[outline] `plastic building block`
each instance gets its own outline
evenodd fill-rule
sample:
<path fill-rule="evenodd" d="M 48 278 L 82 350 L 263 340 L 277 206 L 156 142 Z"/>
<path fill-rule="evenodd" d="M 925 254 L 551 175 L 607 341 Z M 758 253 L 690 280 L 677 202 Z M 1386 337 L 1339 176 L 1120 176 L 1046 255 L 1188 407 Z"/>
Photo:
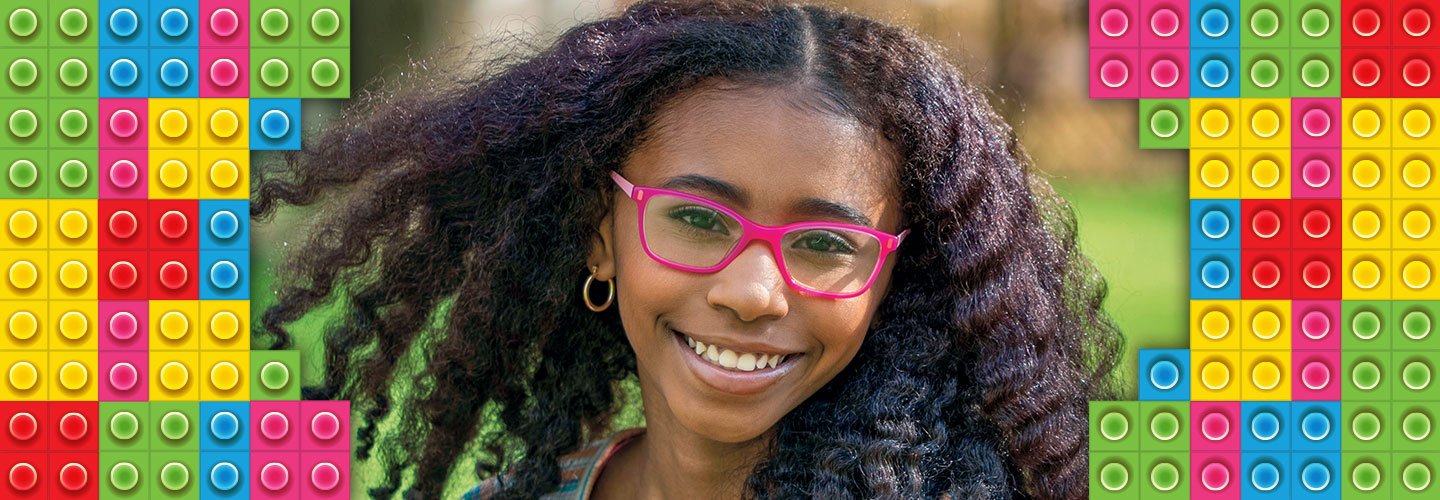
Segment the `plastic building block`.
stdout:
<path fill-rule="evenodd" d="M 51 278 L 48 293 L 50 300 L 98 300 L 96 283 L 98 262 L 94 250 L 73 250 L 71 251 L 50 251 L 48 257 L 48 266 L 45 271 Z"/>
<path fill-rule="evenodd" d="M 1342 267 L 1345 273 L 1342 288 L 1342 298 L 1349 300 L 1390 300 L 1392 296 L 1389 280 L 1391 265 L 1390 252 L 1354 251 L 1342 251 Z"/>
<path fill-rule="evenodd" d="M 1229 452 L 1197 452 L 1191 453 L 1191 473 L 1192 477 L 1190 499 L 1231 499 L 1240 498 L 1241 483 L 1240 468 L 1240 455 L 1239 451 Z"/>
<path fill-rule="evenodd" d="M 1294 148 L 1339 148 L 1341 144 L 1340 139 L 1340 100 L 1323 98 L 1301 99 L 1293 99 L 1292 110 L 1291 143 Z"/>
<path fill-rule="evenodd" d="M 1392 363 L 1390 352 L 1381 351 L 1342 351 L 1342 401 L 1352 402 L 1389 401 L 1393 398 L 1393 388 L 1398 382 L 1390 378 L 1397 371 L 1389 367 Z"/>
<path fill-rule="evenodd" d="M 145 352 L 137 351 L 100 351 L 99 356 L 99 397 L 101 401 L 146 401 L 149 395 L 148 368 L 148 359 Z"/>
<path fill-rule="evenodd" d="M 136 149 L 102 149 L 99 153 L 98 167 L 100 178 L 98 193 L 101 199 L 145 199 L 149 193 L 148 180 L 148 155 L 146 150 Z"/>
<path fill-rule="evenodd" d="M 295 498 L 299 495 L 301 480 L 292 478 L 302 478 L 304 473 L 300 470 L 299 451 L 254 451 L 251 455 L 251 486 L 252 498 L 270 499 Z"/>
<path fill-rule="evenodd" d="M 251 351 L 251 400 L 256 401 L 299 401 L 299 351 Z"/>
<path fill-rule="evenodd" d="M 310 499 L 332 499 L 344 498 L 348 496 L 343 485 L 349 485 L 350 469 L 350 461 L 345 451 L 301 451 L 300 456 L 300 469 L 303 479 L 299 480 L 301 498 Z M 1137 478 L 1137 487 L 1141 487 L 1141 479 Z"/>
<path fill-rule="evenodd" d="M 1140 46 L 1139 34 L 1144 28 L 1138 18 L 1139 1 L 1134 0 L 1105 0 L 1089 2 L 1090 45 L 1096 47 L 1119 47 L 1126 48 Z M 307 27 L 304 38 L 306 43 L 313 43 L 315 35 Z"/>
<path fill-rule="evenodd" d="M 96 351 L 59 351 L 53 350 L 47 353 L 48 361 L 51 371 L 44 375 L 52 379 L 46 394 L 47 401 L 96 401 L 98 381 L 97 375 L 98 363 Z"/>
<path fill-rule="evenodd" d="M 1290 449 L 1294 451 L 1339 451 L 1341 435 L 1345 431 L 1341 424 L 1341 406 L 1339 401 L 1296 401 L 1291 404 L 1291 415 L 1294 419 L 1289 423 L 1291 440 Z"/>
<path fill-rule="evenodd" d="M 197 496 L 197 491 L 200 486 L 199 453 L 194 451 L 167 451 L 151 450 L 150 455 L 151 468 L 156 472 L 154 482 L 152 486 L 153 496 L 161 498 L 170 497 L 188 498 Z"/>
<path fill-rule="evenodd" d="M 1391 461 L 1390 476 L 1384 479 L 1392 484 L 1392 494 L 1395 498 L 1410 499 L 1428 498 L 1434 496 L 1438 487 L 1433 479 L 1437 466 L 1440 462 L 1440 453 L 1430 453 L 1399 452 L 1391 454 Z"/>
<path fill-rule="evenodd" d="M 1242 300 L 1241 305 L 1241 334 L 1240 348 L 1244 350 L 1289 350 L 1291 342 L 1290 322 L 1291 304 L 1285 300 Z"/>
<path fill-rule="evenodd" d="M 52 48 L 47 51 L 47 59 L 50 66 L 47 70 L 53 77 L 47 80 L 49 82 L 47 91 L 49 98 L 83 98 L 92 100 L 98 96 L 100 70 L 98 64 L 98 52 L 93 48 Z"/>
<path fill-rule="evenodd" d="M 1390 468 L 1390 454 L 1385 452 L 1371 453 L 1347 452 L 1341 452 L 1341 474 L 1339 478 L 1341 497 L 1346 499 L 1363 495 L 1373 495 L 1379 498 L 1391 498 L 1391 492 L 1394 486 L 1386 479 L 1391 475 Z"/>
<path fill-rule="evenodd" d="M 1201 351 L 1191 350 L 1191 388 L 1193 401 L 1235 401 L 1240 399 L 1242 382 L 1238 379 L 1242 376 L 1240 351 Z"/>
<path fill-rule="evenodd" d="M 1341 399 L 1342 377 L 1340 351 L 1296 351 L 1292 353 L 1291 375 L 1293 381 L 1291 385 L 1292 401 L 1332 401 Z"/>
<path fill-rule="evenodd" d="M 1340 452 L 1332 452 L 1300 453 L 1292 453 L 1292 469 L 1295 473 L 1295 485 L 1292 489 L 1292 497 L 1306 499 L 1335 498 L 1339 497 L 1341 477 L 1339 472 Z"/>
<path fill-rule="evenodd" d="M 96 0 L 51 0 L 47 8 L 49 17 L 44 18 L 54 26 L 46 32 L 50 46 L 94 47 L 98 45 L 100 20 Z"/>
<path fill-rule="evenodd" d="M 200 0 L 199 43 L 201 48 L 225 47 L 238 48 L 248 48 L 250 37 L 250 2 L 246 0 Z"/>
<path fill-rule="evenodd" d="M 1191 229 L 1191 247 L 1195 249 L 1239 249 L 1241 242 L 1240 204 L 1238 200 L 1216 200 L 1194 199 L 1190 201 Z"/>
<path fill-rule="evenodd" d="M 1342 82 L 1346 77 L 1341 65 L 1341 50 L 1337 47 L 1329 48 L 1297 48 L 1289 50 L 1289 60 L 1291 64 L 1287 69 L 1289 95 L 1299 98 L 1337 98 L 1342 96 Z"/>
<path fill-rule="evenodd" d="M 209 250 L 200 252 L 200 264 L 203 275 L 200 279 L 200 299 L 205 300 L 241 300 L 249 298 L 249 252 L 242 250 Z"/>
<path fill-rule="evenodd" d="M 100 328 L 99 349 L 103 351 L 148 351 L 149 302 L 143 301 L 101 301 L 99 305 Z"/>
<path fill-rule="evenodd" d="M 1240 214 L 1238 231 L 1242 248 L 1249 249 L 1287 249 L 1292 246 L 1291 227 L 1291 203 L 1289 199 L 1269 200 L 1242 199 L 1240 203 Z"/>
<path fill-rule="evenodd" d="M 1190 57 L 1190 65 L 1192 78 L 1190 83 L 1191 97 L 1212 99 L 1240 97 L 1240 53 L 1238 49 L 1217 49 L 1193 48 Z"/>
<path fill-rule="evenodd" d="M 1394 301 L 1392 309 L 1396 324 L 1392 338 L 1392 348 L 1400 352 L 1435 351 L 1440 350 L 1440 342 L 1433 334 L 1436 320 L 1440 320 L 1440 302 L 1429 300 L 1422 301 Z"/>
<path fill-rule="evenodd" d="M 1440 352 L 1405 352 L 1397 351 L 1392 353 L 1388 367 L 1390 371 L 1381 376 L 1393 379 L 1396 383 L 1392 385 L 1392 397 L 1394 401 L 1440 401 L 1440 385 L 1434 382 L 1437 366 L 1440 361 Z"/>
<path fill-rule="evenodd" d="M 255 48 L 249 52 L 250 96 L 255 97 L 280 98 L 300 98 L 301 79 L 308 77 L 301 66 L 300 50 L 296 48 L 273 48 L 265 49 Z M 1124 77 L 1130 79 L 1132 75 L 1127 66 Z M 1132 98 L 1138 96 L 1138 92 L 1132 92 Z"/>
<path fill-rule="evenodd" d="M 1190 154 L 1190 197 L 1208 199 L 1233 199 L 1240 198 L 1239 151 L 1235 149 L 1198 149 L 1192 148 Z"/>
<path fill-rule="evenodd" d="M 202 73 L 199 81 L 201 98 L 248 98 L 250 88 L 249 67 L 250 54 L 245 48 L 208 48 L 200 50 L 199 68 Z"/>
<path fill-rule="evenodd" d="M 1241 351 L 1241 367 L 1244 379 L 1239 381 L 1241 401 L 1287 401 L 1291 399 L 1290 362 L 1290 353 L 1286 351 L 1247 351 Z"/>
<path fill-rule="evenodd" d="M 167 351 L 183 351 L 199 349 L 199 303 L 193 300 L 177 301 L 162 301 L 156 300 L 149 303 L 150 324 L 148 330 L 150 352 Z"/>
<path fill-rule="evenodd" d="M 1244 174 L 1240 184 L 1240 197 L 1250 199 L 1285 199 L 1290 197 L 1292 181 L 1289 174 L 1291 170 L 1289 163 L 1291 153 L 1284 149 L 1241 149 L 1240 164 Z"/>
<path fill-rule="evenodd" d="M 1241 26 L 1238 0 L 1206 0 L 1202 1 L 1192 0 L 1190 15 L 1192 21 L 1191 46 L 1196 47 L 1239 47 Z"/>
<path fill-rule="evenodd" d="M 249 324 L 250 310 L 249 300 L 224 301 L 220 300 L 205 300 L 200 302 L 200 317 L 202 321 L 200 340 L 200 350 L 248 351 L 250 344 Z"/>
<path fill-rule="evenodd" d="M 1432 49 L 1424 48 L 1397 48 L 1391 54 L 1391 76 L 1392 98 L 1435 97 L 1440 90 L 1440 80 L 1434 77 L 1435 72 L 1440 66 Z"/>
<path fill-rule="evenodd" d="M 1247 451 L 1241 454 L 1242 474 L 1240 478 L 1242 498 L 1281 499 L 1290 499 L 1291 457 L 1289 453 L 1281 451 L 1251 452 Z"/>
<path fill-rule="evenodd" d="M 151 200 L 148 205 L 149 219 L 147 223 L 152 229 L 150 233 L 150 249 L 198 249 L 200 227 L 198 200 L 180 200 Z"/>
<path fill-rule="evenodd" d="M 199 104 L 198 99 L 166 99 L 156 98 L 150 100 L 149 116 L 150 132 L 149 142 L 152 148 L 198 148 Z"/>
<path fill-rule="evenodd" d="M 95 400 L 89 401 L 51 401 L 46 403 L 48 424 L 47 443 L 48 451 L 98 451 L 98 405 Z"/>
<path fill-rule="evenodd" d="M 98 97 L 103 98 L 145 98 L 151 95 L 151 80 L 155 75 L 150 64 L 150 55 L 147 49 L 125 49 L 103 48 L 98 51 L 98 65 L 94 68 L 98 87 Z"/>
<path fill-rule="evenodd" d="M 300 447 L 302 451 L 324 451 L 344 453 L 348 452 L 350 444 L 350 405 L 348 401 L 336 401 L 316 400 L 314 401 L 300 401 Z M 1174 434 L 1170 434 L 1170 441 L 1179 444 L 1184 444 L 1183 424 Z M 1142 450 L 1146 431 L 1136 430 L 1142 434 Z M 1179 409 L 1179 405 L 1166 405 L 1160 407 L 1169 407 Z M 1148 403 L 1141 403 L 1142 413 Z M 1176 413 L 1178 423 L 1183 414 Z M 1151 420 L 1151 432 L 1155 429 Z"/>
<path fill-rule="evenodd" d="M 1388 424 L 1391 420 L 1390 415 L 1391 403 L 1382 401 L 1363 402 L 1341 401 L 1342 414 L 1341 441 L 1342 449 L 1348 451 L 1386 451 L 1392 446 L 1392 430 Z"/>
<path fill-rule="evenodd" d="M 198 151 L 194 149 L 151 149 L 149 156 L 149 175 L 152 180 L 149 184 L 150 199 L 192 200 L 197 198 L 199 193 L 199 158 Z"/>
<path fill-rule="evenodd" d="M 1240 55 L 1240 65 L 1243 76 L 1240 80 L 1240 97 L 1245 98 L 1262 98 L 1281 99 L 1289 97 L 1292 88 L 1289 78 L 1292 73 L 1291 51 L 1284 49 L 1269 48 L 1265 49 L 1242 49 Z"/>
<path fill-rule="evenodd" d="M 201 451 L 200 456 L 200 499 L 249 498 L 250 462 L 246 452 L 240 451 L 227 451 L 221 452 Z"/>
<path fill-rule="evenodd" d="M 1189 0 L 1140 0 L 1140 9 L 1139 46 L 1143 48 L 1188 48 L 1190 37 Z"/>
<path fill-rule="evenodd" d="M 1394 72 L 1391 61 L 1391 50 L 1381 48 L 1352 48 L 1348 46 L 1341 50 L 1341 66 L 1343 76 L 1340 80 L 1341 96 L 1347 98 L 1383 98 L 1392 95 L 1392 76 Z"/>
<path fill-rule="evenodd" d="M 1289 266 L 1293 260 L 1290 251 L 1278 250 L 1241 250 L 1241 260 L 1240 291 L 1242 299 L 1253 300 L 1278 300 L 1291 296 L 1292 271 Z"/>
<path fill-rule="evenodd" d="M 1291 434 L 1294 422 L 1289 401 L 1243 401 L 1241 405 L 1241 449 L 1247 451 L 1277 452 L 1288 451 L 1291 445 Z"/>
<path fill-rule="evenodd" d="M 1189 145 L 1189 104 L 1179 99 L 1164 100 L 1158 99 L 1140 99 L 1139 104 L 1139 118 L 1141 125 L 1139 129 L 1139 144 L 1142 149 L 1187 149 Z"/>
<path fill-rule="evenodd" d="M 1245 0 L 1241 2 L 1240 17 L 1241 22 L 1240 37 L 1240 46 L 1249 47 L 1285 48 L 1291 45 L 1288 20 L 1293 18 L 1288 0 Z"/>
<path fill-rule="evenodd" d="M 1190 114 L 1191 118 L 1190 132 L 1191 148 L 1232 148 L 1240 146 L 1239 111 L 1240 103 L 1239 99 L 1210 99 L 1192 98 Z"/>
<path fill-rule="evenodd" d="M 1190 393 L 1188 375 L 1189 354 L 1184 350 L 1162 350 L 1140 349 L 1140 367 L 1141 379 L 1139 393 L 1139 401 L 1187 401 Z"/>
<path fill-rule="evenodd" d="M 300 4 L 299 0 L 260 0 L 250 2 L 251 27 L 250 42 L 252 47 L 294 47 L 300 44 L 300 32 L 308 20 L 301 18 Z M 1121 2 L 1132 6 L 1134 2 Z"/>
<path fill-rule="evenodd" d="M 249 151 L 229 149 L 206 149 L 199 152 L 199 167 L 202 171 L 197 174 L 202 177 L 199 181 L 199 198 L 204 199 L 247 200 L 249 193 Z"/>
<path fill-rule="evenodd" d="M 1190 345 L 1193 350 L 1236 350 L 1240 347 L 1239 321 L 1240 300 L 1216 301 L 1195 300 L 1190 302 Z"/>
<path fill-rule="evenodd" d="M 45 319 L 48 315 L 48 301 L 38 300 L 19 301 L 7 300 L 0 303 L 0 321 L 4 322 L 0 328 L 0 350 L 19 350 L 42 351 L 46 349 L 49 336 L 49 324 Z"/>
<path fill-rule="evenodd" d="M 200 451 L 241 451 L 249 449 L 251 426 L 249 401 L 201 401 L 200 406 Z"/>
<path fill-rule="evenodd" d="M 257 98 L 250 101 L 250 117 L 251 123 L 250 150 L 291 150 L 300 148 L 300 99 L 267 99 Z"/>
<path fill-rule="evenodd" d="M 49 304 L 49 313 L 46 319 L 53 326 L 48 346 L 50 350 L 85 351 L 94 351 L 97 347 L 96 333 L 97 319 L 97 301 L 68 301 L 52 300 Z"/>
<path fill-rule="evenodd" d="M 1388 128 L 1392 131 L 1392 148 L 1440 148 L 1440 131 L 1436 130 L 1437 120 L 1440 115 L 1440 99 L 1391 99 L 1392 109 L 1389 116 L 1392 121 Z"/>
<path fill-rule="evenodd" d="M 143 149 L 147 147 L 149 125 L 146 121 L 148 117 L 147 103 L 142 99 L 100 99 L 98 116 L 103 119 L 97 126 L 99 133 L 99 147 L 109 149 Z"/>
<path fill-rule="evenodd" d="M 1343 199 L 1389 199 L 1391 191 L 1390 182 L 1392 170 L 1390 163 L 1391 155 L 1387 150 L 1367 150 L 1345 149 L 1342 154 L 1343 176 L 1342 189 Z"/>
<path fill-rule="evenodd" d="M 1418 300 L 1438 298 L 1433 278 L 1435 270 L 1435 263 L 1431 257 L 1418 250 L 1391 251 L 1392 262 L 1394 262 L 1392 284 L 1392 298 L 1396 300 Z M 1410 225 L 1414 221 L 1406 221 L 1406 226 Z"/>
<path fill-rule="evenodd" d="M 23 351 L 0 352 L 0 369 L 5 369 L 5 378 L 0 387 L 0 395 L 6 401 L 47 401 L 50 381 L 48 374 L 50 373 L 48 356 L 35 352 Z"/>
<path fill-rule="evenodd" d="M 1393 185 L 1393 199 L 1429 199 L 1440 198 L 1440 182 L 1434 181 L 1435 167 L 1438 156 L 1434 150 L 1416 150 L 1394 149 L 1392 153 L 1392 164 L 1396 166 L 1396 181 Z"/>
<path fill-rule="evenodd" d="M 200 385 L 200 396 L 203 401 L 248 401 L 250 393 L 249 378 L 247 371 L 250 366 L 248 351 L 205 351 L 200 353 L 200 365 L 203 379 Z"/>
<path fill-rule="evenodd" d="M 1382 0 L 1346 0 L 1342 2 L 1341 22 L 1342 20 L 1341 41 L 1343 47 L 1385 47 L 1391 45 L 1390 6 L 1391 2 Z"/>
<path fill-rule="evenodd" d="M 96 200 L 51 200 L 48 204 L 46 225 L 54 230 L 47 231 L 49 249 L 96 249 L 98 229 L 98 208 Z"/>
<path fill-rule="evenodd" d="M 1336 250 L 1297 250 L 1292 253 L 1292 268 L 1296 278 L 1292 282 L 1292 295 L 1295 299 L 1318 300 L 1339 300 L 1342 295 L 1340 283 L 1337 277 L 1340 273 L 1340 252 Z"/>
<path fill-rule="evenodd" d="M 299 69 L 303 71 L 303 83 L 300 87 L 300 98 L 348 98 L 350 94 L 351 80 L 350 48 L 301 48 Z M 1143 97 L 1145 86 L 1152 83 L 1171 83 L 1171 88 L 1182 85 L 1183 73 L 1177 71 L 1172 78 L 1168 65 L 1162 64 L 1158 67 L 1147 64 L 1133 66 L 1138 72 L 1131 78 L 1139 89 L 1135 97 Z M 1101 84 L 1109 82 L 1104 71 L 1105 67 L 1102 63 Z M 1185 55 L 1183 51 L 1175 50 L 1173 56 L 1177 60 Z M 1168 96 L 1181 96 L 1177 90 L 1166 94 Z M 1140 68 L 1144 68 L 1144 75 L 1139 73 Z"/>
<path fill-rule="evenodd" d="M 256 452 L 263 451 L 293 450 L 297 452 L 300 448 L 300 434 L 306 424 L 301 420 L 299 401 L 277 401 L 252 401 L 250 415 L 251 440 L 250 449 Z M 1131 443 L 1137 443 L 1133 435 L 1129 438 Z"/>
<path fill-rule="evenodd" d="M 350 27 L 351 21 L 349 0 L 301 0 L 300 13 L 303 26 L 300 30 L 300 46 L 305 47 L 326 47 L 333 48 L 348 47 L 350 43 Z M 1140 34 L 1150 31 L 1139 20 L 1139 11 L 1132 9 L 1130 19 L 1134 21 L 1133 28 L 1127 30 L 1120 38 L 1124 39 L 1131 31 Z M 1101 35 L 1107 35 L 1106 28 L 1113 30 L 1114 26 L 1101 25 Z M 1107 20 L 1103 11 L 1099 19 L 1102 24 Z M 1135 45 L 1142 45 L 1145 38 L 1141 38 Z M 1129 3 L 1133 7 L 1136 3 L 1132 0 Z M 1138 3 L 1144 4 L 1149 2 L 1143 1 Z M 1115 18 L 1111 14 L 1110 21 Z M 1101 38 L 1113 38 L 1107 36 Z"/>
<path fill-rule="evenodd" d="M 1405 201 L 1395 200 L 1391 206 L 1391 220 L 1386 223 L 1395 229 L 1392 233 L 1392 248 L 1397 250 L 1406 249 L 1421 249 L 1440 248 L 1440 236 L 1433 230 L 1435 217 L 1433 205 L 1421 200 Z"/>
<path fill-rule="evenodd" d="M 244 99 L 217 99 L 202 99 L 200 105 L 200 116 L 204 122 L 199 127 L 200 147 L 207 149 L 227 148 L 232 149 L 249 149 L 248 101 Z"/>
<path fill-rule="evenodd" d="M 1434 432 L 1436 411 L 1431 402 L 1397 402 L 1392 403 L 1388 421 L 1384 421 L 1381 425 L 1394 429 L 1391 448 L 1395 450 L 1422 451 L 1432 451 L 1440 440 Z"/>

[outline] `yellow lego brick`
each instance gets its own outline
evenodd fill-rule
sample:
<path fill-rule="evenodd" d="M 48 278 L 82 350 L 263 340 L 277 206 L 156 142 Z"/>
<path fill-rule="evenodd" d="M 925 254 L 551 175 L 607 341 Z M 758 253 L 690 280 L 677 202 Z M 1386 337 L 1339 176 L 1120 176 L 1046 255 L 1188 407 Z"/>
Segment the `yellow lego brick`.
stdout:
<path fill-rule="evenodd" d="M 93 199 L 61 200 L 57 199 L 48 201 L 48 216 L 45 233 L 49 235 L 49 249 L 85 249 L 94 250 L 98 248 L 98 201 Z"/>
<path fill-rule="evenodd" d="M 1391 165 L 1392 153 L 1387 150 L 1347 150 L 1342 150 L 1342 199 L 1387 199 L 1392 197 L 1391 180 L 1392 169 Z"/>
<path fill-rule="evenodd" d="M 1190 154 L 1190 197 L 1196 199 L 1235 199 L 1240 197 L 1242 180 L 1239 174 L 1240 151 L 1236 149 L 1191 149 Z"/>
<path fill-rule="evenodd" d="M 49 330 L 51 336 L 48 341 L 48 349 L 53 350 L 84 350 L 95 351 L 98 347 L 98 335 L 99 329 L 97 301 L 67 301 L 56 300 L 49 303 L 48 324 L 55 326 Z"/>
<path fill-rule="evenodd" d="M 1192 401 L 1236 401 L 1240 399 L 1241 384 L 1238 379 L 1240 364 L 1240 351 L 1212 351 L 1191 349 L 1191 358 L 1192 384 L 1191 382 Z"/>
<path fill-rule="evenodd" d="M 27 200 L 18 199 L 12 200 L 0 200 L 0 221 L 5 225 L 0 231 L 0 250 L 23 249 L 44 249 L 48 247 L 49 217 L 49 204 L 44 200 L 31 199 Z"/>
<path fill-rule="evenodd" d="M 1240 161 L 1244 174 L 1240 182 L 1240 199 L 1289 199 L 1291 195 L 1291 174 L 1290 162 L 1291 152 L 1287 150 L 1242 149 Z"/>
<path fill-rule="evenodd" d="M 19 250 L 21 251 L 0 251 L 0 269 L 5 273 L 3 277 L 4 284 L 0 289 L 0 300 L 19 299 L 37 299 L 44 300 L 49 298 L 49 283 L 51 275 L 47 273 L 48 267 L 49 252 Z"/>
<path fill-rule="evenodd" d="M 149 198 L 154 199 L 199 199 L 199 154 L 197 149 L 152 149 L 149 153 Z"/>
<path fill-rule="evenodd" d="M 1291 132 L 1290 127 L 1291 117 L 1290 100 L 1286 98 L 1275 99 L 1253 98 L 1241 98 L 1240 103 L 1240 115 L 1243 119 L 1240 137 L 1240 148 L 1287 149 L 1291 147 Z"/>
<path fill-rule="evenodd" d="M 150 401 L 198 401 L 200 380 L 202 372 L 199 371 L 199 351 L 156 351 L 152 350 L 149 355 Z"/>
<path fill-rule="evenodd" d="M 1436 286 L 1435 279 L 1437 256 L 1440 256 L 1440 251 L 1432 250 L 1400 250 L 1391 252 L 1391 260 L 1394 264 L 1391 270 L 1394 274 L 1391 282 L 1393 300 L 1434 300 L 1440 297 L 1440 286 Z"/>
<path fill-rule="evenodd" d="M 1291 305 L 1290 300 L 1242 300 L 1240 304 L 1242 321 L 1242 333 L 1239 347 L 1244 350 L 1265 350 L 1290 349 Z"/>
<path fill-rule="evenodd" d="M 204 122 L 199 127 L 199 147 L 203 149 L 215 149 L 220 148 L 249 150 L 248 136 L 249 118 L 248 99 L 209 98 L 199 100 L 199 115 Z"/>
<path fill-rule="evenodd" d="M 1345 98 L 1342 102 L 1342 148 L 1347 149 L 1387 149 L 1392 147 L 1391 118 L 1391 99 Z"/>
<path fill-rule="evenodd" d="M 93 250 L 51 250 L 48 257 L 50 290 L 48 291 L 50 300 L 72 299 L 77 300 L 96 300 L 98 296 L 98 253 Z"/>
<path fill-rule="evenodd" d="M 1391 123 L 1390 127 L 1393 131 L 1392 148 L 1440 148 L 1440 131 L 1436 131 L 1437 119 L 1440 115 L 1440 99 L 1393 99 L 1392 104 Z"/>
<path fill-rule="evenodd" d="M 149 349 L 153 351 L 195 350 L 199 349 L 200 313 L 200 301 L 183 300 L 179 301 L 157 301 L 150 301 L 149 316 Z"/>
<path fill-rule="evenodd" d="M 1190 300 L 1190 348 L 1200 350 L 1235 350 L 1240 348 L 1240 318 L 1241 300 Z"/>
<path fill-rule="evenodd" d="M 1395 171 L 1395 180 L 1392 184 L 1393 198 L 1398 199 L 1440 199 L 1440 181 L 1436 180 L 1437 159 L 1440 159 L 1440 150 L 1415 150 L 1397 149 L 1392 151 L 1391 162 Z"/>
<path fill-rule="evenodd" d="M 1386 250 L 1343 250 L 1342 255 L 1342 300 L 1392 300 L 1390 279 L 1391 271 L 1390 252 Z"/>
<path fill-rule="evenodd" d="M 200 337 L 200 350 L 233 350 L 248 351 L 250 347 L 249 319 L 250 315 L 250 302 L 246 300 L 200 300 L 200 317 L 203 323 L 203 333 Z"/>
<path fill-rule="evenodd" d="M 1241 365 L 1243 369 L 1243 379 L 1240 383 L 1241 401 L 1289 401 L 1292 397 L 1291 389 L 1290 350 L 1262 350 L 1260 351 L 1241 351 Z"/>
<path fill-rule="evenodd" d="M 211 401 L 250 401 L 249 376 L 248 370 L 250 366 L 249 351 L 200 351 L 200 365 L 203 369 L 204 379 L 200 386 L 200 400 Z"/>
<path fill-rule="evenodd" d="M 199 147 L 199 99 L 189 98 L 154 98 L 149 100 L 149 148 L 185 148 L 194 149 Z"/>
<path fill-rule="evenodd" d="M 3 377 L 0 381 L 0 400 L 37 401 L 46 401 L 48 397 L 49 373 L 49 361 L 46 351 L 0 351 L 0 370 L 4 370 Z"/>
<path fill-rule="evenodd" d="M 1391 203 L 1391 220 L 1386 223 L 1395 230 L 1391 231 L 1392 247 L 1396 249 L 1440 249 L 1440 238 L 1435 230 L 1436 210 L 1440 208 L 1440 200 L 1431 199 L 1429 200 L 1396 200 Z"/>
<path fill-rule="evenodd" d="M 51 371 L 48 385 L 48 396 L 51 401 L 98 401 L 98 352 L 93 350 L 89 351 L 52 351 L 47 352 Z"/>
<path fill-rule="evenodd" d="M 0 321 L 4 321 L 3 328 L 3 335 L 0 335 L 0 350 L 34 350 L 43 351 L 48 348 L 48 338 L 50 329 L 49 302 L 41 300 L 20 301 L 16 300 L 2 300 L 0 304 Z"/>
<path fill-rule="evenodd" d="M 1240 99 L 1236 98 L 1208 99 L 1190 98 L 1191 108 L 1190 145 L 1192 149 L 1199 148 L 1240 148 L 1241 126 L 1239 116 Z"/>
<path fill-rule="evenodd" d="M 1391 210 L 1392 202 L 1388 200 L 1342 200 L 1341 216 L 1343 221 L 1342 232 L 1342 249 L 1388 249 L 1392 247 Z"/>
<path fill-rule="evenodd" d="M 199 199 L 249 199 L 249 150 L 241 149 L 201 149 L 199 153 L 199 170 L 202 178 L 199 184 Z"/>

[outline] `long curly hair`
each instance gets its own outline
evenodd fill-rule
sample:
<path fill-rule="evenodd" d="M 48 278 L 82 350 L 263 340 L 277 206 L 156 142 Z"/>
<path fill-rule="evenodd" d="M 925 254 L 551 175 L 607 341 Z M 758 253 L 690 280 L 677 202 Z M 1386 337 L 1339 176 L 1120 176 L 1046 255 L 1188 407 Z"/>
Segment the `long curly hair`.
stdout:
<path fill-rule="evenodd" d="M 660 104 L 680 92 L 714 78 L 763 87 L 811 81 L 846 114 L 885 137 L 897 150 L 903 215 L 913 233 L 897 252 L 891 288 L 853 363 L 779 422 L 773 446 L 745 481 L 747 498 L 837 498 L 1080 498 L 1087 490 L 1087 400 L 1116 398 L 1123 337 L 1101 306 L 1107 291 L 1103 279 L 1077 248 L 1073 211 L 1035 172 L 1015 133 L 992 109 L 984 92 L 943 59 L 935 44 L 909 31 L 839 10 L 776 1 L 643 1 L 612 17 L 572 27 L 542 51 L 464 70 L 421 64 L 375 91 L 363 92 L 322 131 L 306 136 L 303 149 L 254 167 L 252 216 L 264 221 L 281 205 L 317 205 L 320 224 L 276 271 L 276 303 L 264 310 L 255 339 L 277 349 L 294 345 L 286 325 L 338 298 L 341 313 L 326 325 L 323 385 L 305 388 L 305 399 L 351 399 L 360 415 L 355 457 L 367 460 L 378 443 L 385 475 L 370 495 L 391 498 L 411 474 L 407 495 L 439 499 L 461 454 L 480 450 L 475 480 L 507 472 L 513 479 L 503 498 L 532 498 L 559 487 L 557 458 L 608 432 L 625 400 L 621 384 L 636 377 L 636 362 L 615 309 L 594 314 L 579 299 L 587 251 L 615 197 L 608 176 L 642 140 Z M 376 424 L 394 412 L 400 423 L 381 439 Z M 423 366 L 412 374 L 399 365 L 417 351 Z M 390 392 L 398 384 L 414 384 L 403 401 Z"/>

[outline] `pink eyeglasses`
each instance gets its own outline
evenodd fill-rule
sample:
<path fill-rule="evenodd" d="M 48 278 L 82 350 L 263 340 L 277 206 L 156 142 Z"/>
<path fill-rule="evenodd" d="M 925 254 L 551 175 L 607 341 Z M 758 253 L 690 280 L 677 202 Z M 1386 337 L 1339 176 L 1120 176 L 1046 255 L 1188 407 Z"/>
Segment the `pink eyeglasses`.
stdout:
<path fill-rule="evenodd" d="M 727 267 L 751 241 L 758 239 L 769 242 L 780 270 L 789 285 L 806 294 L 837 299 L 850 298 L 863 294 L 874 282 L 887 257 L 903 241 L 909 230 L 893 235 L 860 225 L 826 222 L 801 222 L 775 227 L 755 223 L 726 206 L 695 195 L 662 188 L 636 186 L 612 170 L 611 177 L 638 206 L 641 245 L 652 259 L 676 269 L 699 273 L 712 273 Z"/>

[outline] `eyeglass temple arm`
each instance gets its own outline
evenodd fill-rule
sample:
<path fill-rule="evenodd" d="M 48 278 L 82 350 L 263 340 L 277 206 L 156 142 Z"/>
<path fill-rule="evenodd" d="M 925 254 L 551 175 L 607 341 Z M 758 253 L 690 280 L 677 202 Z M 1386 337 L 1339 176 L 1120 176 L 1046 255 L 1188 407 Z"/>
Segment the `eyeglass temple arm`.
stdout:
<path fill-rule="evenodd" d="M 633 197 L 633 193 L 634 185 L 619 174 L 613 170 L 609 172 L 613 180 L 617 183 L 627 196 Z"/>

